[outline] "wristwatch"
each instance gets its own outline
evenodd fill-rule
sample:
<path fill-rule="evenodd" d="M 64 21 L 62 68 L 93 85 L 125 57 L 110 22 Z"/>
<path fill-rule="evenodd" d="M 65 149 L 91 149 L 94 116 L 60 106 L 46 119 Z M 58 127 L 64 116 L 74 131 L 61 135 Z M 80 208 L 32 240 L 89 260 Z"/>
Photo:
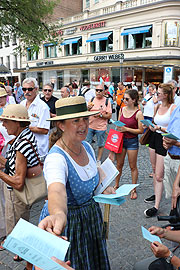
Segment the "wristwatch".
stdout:
<path fill-rule="evenodd" d="M 165 259 L 167 263 L 171 263 L 172 258 L 174 255 L 170 250 L 170 255 L 166 258 Z"/>

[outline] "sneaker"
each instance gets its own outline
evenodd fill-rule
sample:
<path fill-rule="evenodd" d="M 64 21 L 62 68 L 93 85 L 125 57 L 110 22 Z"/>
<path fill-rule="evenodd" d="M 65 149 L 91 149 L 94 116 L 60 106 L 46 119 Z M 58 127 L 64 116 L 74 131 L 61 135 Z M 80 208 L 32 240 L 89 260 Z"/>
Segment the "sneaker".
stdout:
<path fill-rule="evenodd" d="M 151 208 L 147 209 L 144 211 L 144 215 L 148 218 L 152 217 L 156 215 L 158 211 L 159 210 L 154 207 Z"/>
<path fill-rule="evenodd" d="M 152 195 L 152 196 L 145 199 L 144 198 L 144 202 L 148 203 L 156 201 L 155 200 L 155 195 Z"/>

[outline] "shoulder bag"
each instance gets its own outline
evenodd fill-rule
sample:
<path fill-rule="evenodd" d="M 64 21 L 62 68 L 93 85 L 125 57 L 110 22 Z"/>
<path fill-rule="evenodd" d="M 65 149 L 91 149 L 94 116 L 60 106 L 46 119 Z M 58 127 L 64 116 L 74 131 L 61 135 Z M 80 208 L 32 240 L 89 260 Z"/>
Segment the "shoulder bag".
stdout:
<path fill-rule="evenodd" d="M 38 156 L 32 144 L 29 140 L 25 139 L 31 144 L 31 146 L 39 162 L 39 164 L 38 165 L 31 168 L 28 168 L 27 171 L 26 177 L 24 183 L 23 189 L 20 191 L 16 189 L 13 189 L 13 190 L 20 201 L 29 206 L 32 206 L 34 203 L 46 198 L 47 196 L 47 187 L 46 182 L 43 175 L 42 167 L 43 165 Z"/>
<path fill-rule="evenodd" d="M 139 140 L 140 144 L 143 145 L 149 144 L 150 139 L 151 131 L 148 127 L 145 132 L 141 137 Z"/>

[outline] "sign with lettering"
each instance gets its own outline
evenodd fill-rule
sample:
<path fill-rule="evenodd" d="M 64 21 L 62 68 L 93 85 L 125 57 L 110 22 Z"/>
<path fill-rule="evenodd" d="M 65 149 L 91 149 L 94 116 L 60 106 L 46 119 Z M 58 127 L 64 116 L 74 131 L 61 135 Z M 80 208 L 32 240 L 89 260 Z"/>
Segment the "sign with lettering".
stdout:
<path fill-rule="evenodd" d="M 121 58 L 122 60 L 122 54 L 112 54 L 110 55 L 104 55 L 98 56 L 94 56 L 94 61 L 98 62 L 105 61 L 113 61 L 118 60 L 118 62 Z"/>
<path fill-rule="evenodd" d="M 80 31 L 82 31 L 98 28 L 105 27 L 105 21 L 103 21 L 99 22 L 93 23 L 86 25 L 80 27 Z"/>
<path fill-rule="evenodd" d="M 40 62 L 36 63 L 36 66 L 40 66 L 49 65 L 53 65 L 55 63 L 52 61 L 48 61 L 46 62 Z"/>
<path fill-rule="evenodd" d="M 65 29 L 64 31 L 64 35 L 70 35 L 75 33 L 77 29 L 76 27 L 72 27 L 74 28 Z"/>

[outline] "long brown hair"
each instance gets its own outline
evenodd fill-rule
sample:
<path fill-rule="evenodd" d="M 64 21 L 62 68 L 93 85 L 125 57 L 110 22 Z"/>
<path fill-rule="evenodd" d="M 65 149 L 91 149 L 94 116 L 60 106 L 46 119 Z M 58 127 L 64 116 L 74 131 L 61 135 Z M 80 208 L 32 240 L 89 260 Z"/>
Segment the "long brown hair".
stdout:
<path fill-rule="evenodd" d="M 138 91 L 133 89 L 129 89 L 131 90 L 126 90 L 125 93 L 129 95 L 132 100 L 135 100 L 134 106 L 138 106 L 138 102 L 139 98 Z"/>
<path fill-rule="evenodd" d="M 158 88 L 161 88 L 163 90 L 163 94 L 167 94 L 167 100 L 168 104 L 172 104 L 174 103 L 173 90 L 174 88 L 172 84 L 168 83 L 163 83 L 159 85 Z"/>
<path fill-rule="evenodd" d="M 49 140 L 49 149 L 53 148 L 52 147 L 57 141 L 59 139 L 62 137 L 63 131 L 58 127 L 57 126 L 57 122 L 61 122 L 59 121 L 54 121 L 55 123 L 55 128 L 51 134 L 50 133 Z M 60 121 L 63 122 L 64 122 L 64 120 Z"/>

